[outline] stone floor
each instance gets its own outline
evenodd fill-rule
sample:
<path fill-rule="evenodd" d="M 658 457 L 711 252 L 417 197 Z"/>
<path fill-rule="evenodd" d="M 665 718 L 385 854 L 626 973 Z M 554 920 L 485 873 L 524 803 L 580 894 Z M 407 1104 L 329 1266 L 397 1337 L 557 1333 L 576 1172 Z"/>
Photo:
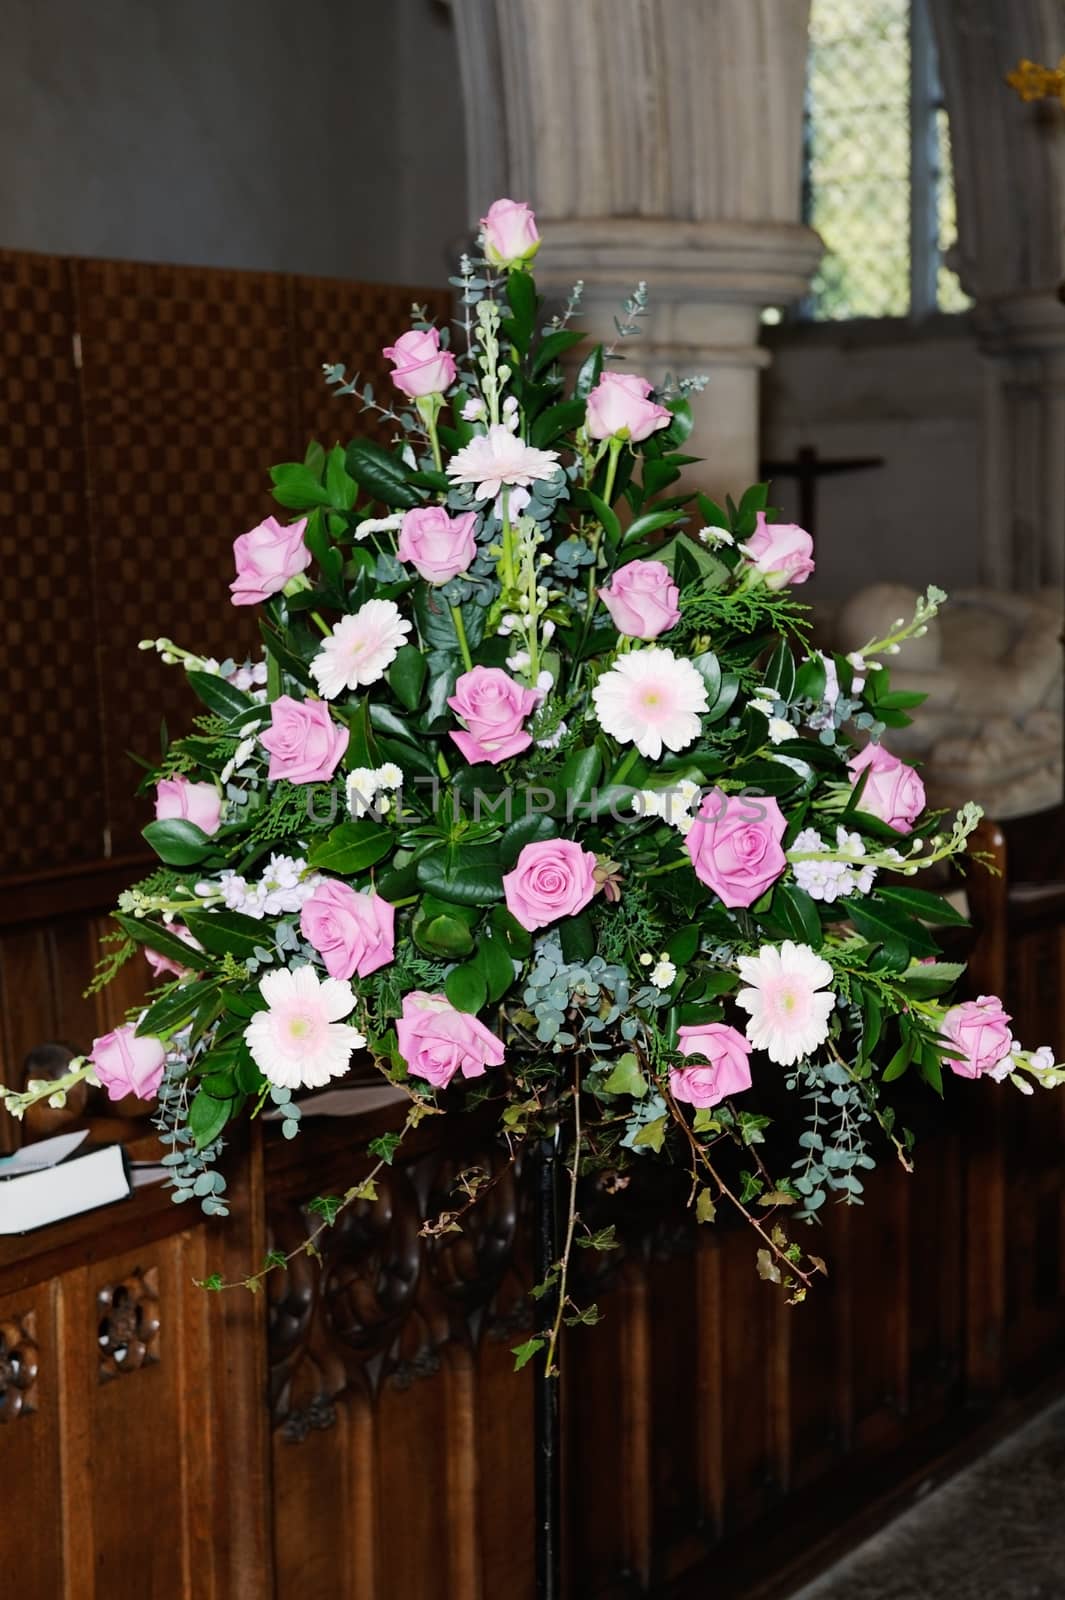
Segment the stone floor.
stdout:
<path fill-rule="evenodd" d="M 966 1470 L 925 1497 L 812 1584 L 793 1595 L 792 1600 L 968 1600 L 1065 1600 L 1065 1401 L 1047 1410 Z"/>

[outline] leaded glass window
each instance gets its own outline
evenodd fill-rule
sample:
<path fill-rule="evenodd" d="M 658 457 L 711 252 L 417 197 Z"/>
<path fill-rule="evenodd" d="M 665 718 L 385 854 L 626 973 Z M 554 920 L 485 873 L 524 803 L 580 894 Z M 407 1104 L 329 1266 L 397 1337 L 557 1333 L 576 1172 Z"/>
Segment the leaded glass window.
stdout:
<path fill-rule="evenodd" d="M 947 115 L 943 105 L 926 0 L 812 0 L 808 76 L 804 207 L 806 220 L 821 234 L 827 249 L 804 310 L 808 316 L 828 320 L 864 317 L 898 317 L 964 309 L 968 303 L 944 257 L 954 241 L 954 197 Z"/>

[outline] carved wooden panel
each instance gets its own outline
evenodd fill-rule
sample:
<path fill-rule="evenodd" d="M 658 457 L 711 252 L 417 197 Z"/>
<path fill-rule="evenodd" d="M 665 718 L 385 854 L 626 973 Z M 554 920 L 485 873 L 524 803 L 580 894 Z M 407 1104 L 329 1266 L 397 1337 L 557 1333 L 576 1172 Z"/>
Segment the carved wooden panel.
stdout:
<path fill-rule="evenodd" d="M 10 1423 L 37 1410 L 37 1388 L 39 1353 L 35 1337 L 36 1319 L 34 1312 L 29 1311 L 6 1319 L 0 1319 L 0 1424 Z"/>
<path fill-rule="evenodd" d="M 105 1285 L 98 1289 L 96 1297 L 99 1317 L 97 1337 L 100 1352 L 99 1381 L 105 1383 L 160 1361 L 161 1316 L 158 1269 L 137 1267 L 119 1282 Z"/>

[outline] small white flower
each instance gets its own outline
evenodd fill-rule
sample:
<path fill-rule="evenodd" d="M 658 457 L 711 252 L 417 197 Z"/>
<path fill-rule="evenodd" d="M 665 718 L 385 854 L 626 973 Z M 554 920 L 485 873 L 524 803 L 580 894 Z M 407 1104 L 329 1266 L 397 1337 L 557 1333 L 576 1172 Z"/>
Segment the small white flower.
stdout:
<path fill-rule="evenodd" d="M 638 958 L 641 966 L 651 966 L 654 962 L 655 958 L 650 952 L 642 952 Z"/>
<path fill-rule="evenodd" d="M 556 749 L 568 732 L 568 724 L 561 720 L 554 732 L 535 741 L 537 747 L 545 749 Z"/>
<path fill-rule="evenodd" d="M 698 538 L 711 549 L 723 546 L 734 546 L 735 542 L 733 535 L 727 530 L 718 527 L 708 526 L 698 531 Z"/>
<path fill-rule="evenodd" d="M 522 619 L 513 612 L 503 613 L 497 628 L 498 634 L 503 637 L 508 637 L 522 626 Z"/>
<path fill-rule="evenodd" d="M 479 421 L 485 414 L 485 402 L 479 397 L 472 397 L 464 403 L 461 413 L 463 420 L 470 422 Z"/>
<path fill-rule="evenodd" d="M 322 645 L 310 668 L 324 699 L 334 699 L 344 691 L 368 686 L 378 681 L 392 663 L 411 630 L 411 623 L 402 617 L 393 601 L 370 599 L 355 614 L 343 617 Z"/>
<path fill-rule="evenodd" d="M 746 987 L 737 992 L 736 1003 L 750 1014 L 746 1034 L 753 1047 L 765 1050 L 772 1061 L 784 1066 L 794 1065 L 817 1049 L 828 1037 L 829 1021 L 836 999 L 834 992 L 822 992 L 833 979 L 833 967 L 809 947 L 786 939 L 779 948 L 764 944 L 756 956 L 739 956 L 737 967 Z"/>
<path fill-rule="evenodd" d="M 378 791 L 377 774 L 375 770 L 363 767 L 351 770 L 346 781 L 346 799 L 349 812 L 353 818 L 363 817 L 372 807 Z"/>
<path fill-rule="evenodd" d="M 317 875 L 306 876 L 307 864 L 304 859 L 274 854 L 268 861 L 258 888 L 263 912 L 271 917 L 299 911 L 307 898 L 312 894 L 319 880 Z"/>
<path fill-rule="evenodd" d="M 520 673 L 526 671 L 531 664 L 531 654 L 526 650 L 519 650 L 513 655 L 506 658 L 506 666 L 511 672 Z"/>
<path fill-rule="evenodd" d="M 750 708 L 761 713 L 769 720 L 773 718 L 775 710 L 775 701 L 759 697 L 753 698 L 749 701 Z"/>
<path fill-rule="evenodd" d="M 554 621 L 550 619 L 545 619 L 542 624 L 542 639 L 545 644 L 549 643 L 554 636 L 556 631 L 556 625 Z"/>
<path fill-rule="evenodd" d="M 354 531 L 353 536 L 357 541 L 361 541 L 373 534 L 398 530 L 402 523 L 402 515 L 392 515 L 384 518 L 372 518 L 366 519 L 359 523 Z"/>
<path fill-rule="evenodd" d="M 772 745 L 778 745 L 784 742 L 798 737 L 798 730 L 788 721 L 784 718 L 772 716 L 769 720 L 769 735 Z"/>
<path fill-rule="evenodd" d="M 396 763 L 386 763 L 376 770 L 377 782 L 380 788 L 391 791 L 395 791 L 402 787 L 404 780 L 404 775 L 401 768 Z"/>
<path fill-rule="evenodd" d="M 649 977 L 651 984 L 660 989 L 665 989 L 670 987 L 677 975 L 677 967 L 664 953 L 650 972 Z"/>
<path fill-rule="evenodd" d="M 330 978 L 320 979 L 314 967 L 305 964 L 292 970 L 279 968 L 263 975 L 258 987 L 269 1008 L 256 1014 L 243 1034 L 256 1065 L 270 1082 L 287 1088 L 319 1087 L 348 1070 L 352 1053 L 366 1046 L 365 1036 L 342 1021 L 355 1007 L 355 995 L 350 983 Z"/>

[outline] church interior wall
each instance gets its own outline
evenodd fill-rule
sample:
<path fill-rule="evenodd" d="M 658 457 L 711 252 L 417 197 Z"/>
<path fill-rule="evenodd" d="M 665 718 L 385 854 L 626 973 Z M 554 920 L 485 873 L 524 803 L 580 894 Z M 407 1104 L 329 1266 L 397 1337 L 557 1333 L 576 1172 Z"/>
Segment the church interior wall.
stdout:
<path fill-rule="evenodd" d="M 876 580 L 922 588 L 933 581 L 950 590 L 979 582 L 983 546 L 982 483 L 984 364 L 966 316 L 936 318 L 928 325 L 912 328 L 903 323 L 783 325 L 768 332 L 774 360 L 764 379 L 762 452 L 766 459 L 793 461 L 800 446 L 812 446 L 824 460 L 882 457 L 883 466 L 820 477 L 816 491 L 816 576 L 807 587 L 809 597 L 828 607 Z M 771 499 L 788 518 L 800 519 L 795 480 L 776 479 Z"/>
<path fill-rule="evenodd" d="M 450 242 L 464 218 L 463 130 L 453 32 L 439 0 L 319 0 L 307 9 L 276 0 L 193 0 L 171 7 L 119 0 L 72 6 L 68 0 L 7 0 L 0 56 L 0 246 L 40 252 L 339 276 L 394 282 L 439 282 Z"/>

